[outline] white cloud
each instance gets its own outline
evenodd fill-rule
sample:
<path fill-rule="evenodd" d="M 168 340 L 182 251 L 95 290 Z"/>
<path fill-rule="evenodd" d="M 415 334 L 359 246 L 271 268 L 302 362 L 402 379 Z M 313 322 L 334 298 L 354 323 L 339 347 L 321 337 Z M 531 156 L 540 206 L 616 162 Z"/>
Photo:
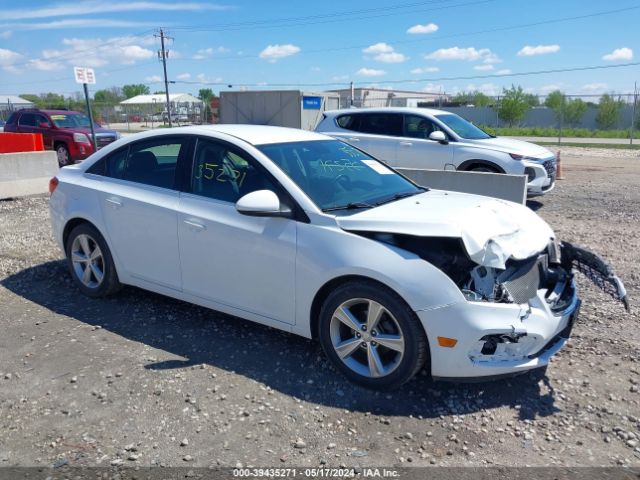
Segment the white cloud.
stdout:
<path fill-rule="evenodd" d="M 153 76 L 148 76 L 144 78 L 145 81 L 149 83 L 157 83 L 162 82 L 162 77 L 158 75 L 151 75 Z"/>
<path fill-rule="evenodd" d="M 222 77 L 210 77 L 206 75 L 203 73 L 199 73 L 196 77 L 196 78 L 199 82 L 208 83 L 220 83 L 224 80 L 223 79 Z"/>
<path fill-rule="evenodd" d="M 0 67 L 4 70 L 13 73 L 18 73 L 18 69 L 13 65 L 23 58 L 22 54 L 6 49 L 0 48 Z"/>
<path fill-rule="evenodd" d="M 76 28 L 129 28 L 152 27 L 157 24 L 152 22 L 117 20 L 92 18 L 94 19 L 68 19 L 45 22 L 31 23 L 6 23 L 0 24 L 0 29 L 27 30 L 46 30 Z"/>
<path fill-rule="evenodd" d="M 381 42 L 372 45 L 364 49 L 363 48 L 363 53 L 368 54 L 372 54 L 389 53 L 394 51 L 393 47 L 383 42 Z"/>
<path fill-rule="evenodd" d="M 367 77 L 371 77 L 382 76 L 386 74 L 387 73 L 383 70 L 366 68 L 360 68 L 356 73 L 356 75 Z"/>
<path fill-rule="evenodd" d="M 391 52 L 389 53 L 382 53 L 374 57 L 374 60 L 384 63 L 401 63 L 407 61 L 408 57 L 398 52 Z"/>
<path fill-rule="evenodd" d="M 224 47 L 221 46 L 217 47 L 211 47 L 203 49 L 198 50 L 196 54 L 194 54 L 192 58 L 196 60 L 200 60 L 204 59 L 209 58 L 217 54 L 222 54 L 230 52 L 230 50 Z"/>
<path fill-rule="evenodd" d="M 313 66 L 309 69 L 313 72 L 320 72 L 321 70 L 321 68 L 317 66 Z"/>
<path fill-rule="evenodd" d="M 508 69 L 501 69 L 496 72 L 497 75 L 508 75 L 512 73 L 512 70 Z"/>
<path fill-rule="evenodd" d="M 13 31 L 9 30 L 4 30 L 6 31 L 0 32 L 0 38 L 2 39 L 6 39 L 10 38 L 13 34 Z"/>
<path fill-rule="evenodd" d="M 417 67 L 419 68 L 415 68 L 410 71 L 411 74 L 417 74 L 434 73 L 439 71 L 440 69 L 437 67 Z"/>
<path fill-rule="evenodd" d="M 603 56 L 602 59 L 606 61 L 610 61 L 631 60 L 633 59 L 633 50 L 624 46 L 623 48 L 618 48 L 614 50 L 610 53 Z"/>
<path fill-rule="evenodd" d="M 112 38 L 105 40 L 98 38 L 65 38 L 62 42 L 64 48 L 58 49 L 46 49 L 41 52 L 41 60 L 61 62 L 70 65 L 81 65 L 89 67 L 100 67 L 112 63 L 131 65 L 141 60 L 146 60 L 155 57 L 155 51 L 144 47 L 152 43 L 154 39 L 126 36 Z"/>
<path fill-rule="evenodd" d="M 134 11 L 194 11 L 217 10 L 224 10 L 230 8 L 226 6 L 210 3 L 183 2 L 167 3 L 152 1 L 114 2 L 105 2 L 92 0 L 83 2 L 63 3 L 49 7 L 25 9 L 17 9 L 11 10 L 3 9 L 0 13 L 0 20 L 18 20 L 68 16 L 77 16 L 102 13 L 129 12 Z"/>
<path fill-rule="evenodd" d="M 438 93 L 443 92 L 445 91 L 444 87 L 445 86 L 441 84 L 437 84 L 429 83 L 421 89 L 421 91 L 429 93 Z"/>
<path fill-rule="evenodd" d="M 44 71 L 53 71 L 62 69 L 65 66 L 59 62 L 55 62 L 39 59 L 32 59 L 27 63 L 27 68 L 33 68 L 37 70 Z"/>
<path fill-rule="evenodd" d="M 176 77 L 177 80 L 184 80 L 182 81 L 188 80 L 191 78 L 191 74 L 189 73 L 180 73 L 182 74 L 178 74 Z"/>
<path fill-rule="evenodd" d="M 587 84 L 583 85 L 582 90 L 586 92 L 594 93 L 598 93 L 605 92 L 608 88 L 608 84 L 606 83 L 589 83 L 591 84 Z"/>
<path fill-rule="evenodd" d="M 281 45 L 278 44 L 274 45 L 268 45 L 259 55 L 260 58 L 273 62 L 286 57 L 299 53 L 301 50 L 299 47 L 291 44 L 287 44 Z"/>
<path fill-rule="evenodd" d="M 498 95 L 501 91 L 500 87 L 498 85 L 491 83 L 485 83 L 480 85 L 470 84 L 463 90 L 465 91 L 469 91 L 473 92 L 477 91 L 485 94 L 490 96 L 494 96 Z"/>
<path fill-rule="evenodd" d="M 552 53 L 556 53 L 560 50 L 560 46 L 556 44 L 551 45 L 541 45 L 533 46 L 527 45 L 520 50 L 517 54 L 519 56 L 532 56 L 548 54 Z"/>
<path fill-rule="evenodd" d="M 478 65 L 474 66 L 474 69 L 478 71 L 490 71 L 494 69 L 494 66 L 491 64 L 480 64 L 482 65 Z"/>
<path fill-rule="evenodd" d="M 457 47 L 445 48 L 439 49 L 429 54 L 425 55 L 425 58 L 429 60 L 438 60 L 436 61 L 451 60 L 476 61 L 480 60 L 488 64 L 502 62 L 497 55 L 489 49 L 485 48 L 479 49 L 473 47 L 461 48 Z"/>
<path fill-rule="evenodd" d="M 336 75 L 338 76 L 333 76 L 331 80 L 334 81 L 340 81 L 349 80 L 349 75 Z"/>
<path fill-rule="evenodd" d="M 383 42 L 380 42 L 363 49 L 363 53 L 369 55 L 373 55 L 373 60 L 384 63 L 401 63 L 409 59 L 406 55 L 395 51 L 393 47 Z"/>
<path fill-rule="evenodd" d="M 549 85 L 545 85 L 538 88 L 537 91 L 542 94 L 547 94 L 554 91 L 558 90 L 562 90 L 562 85 L 560 84 L 547 84 Z"/>
<path fill-rule="evenodd" d="M 421 25 L 423 24 L 417 24 L 411 27 L 407 31 L 407 33 L 412 34 L 428 34 L 436 32 L 439 28 L 437 24 L 431 23 Z"/>

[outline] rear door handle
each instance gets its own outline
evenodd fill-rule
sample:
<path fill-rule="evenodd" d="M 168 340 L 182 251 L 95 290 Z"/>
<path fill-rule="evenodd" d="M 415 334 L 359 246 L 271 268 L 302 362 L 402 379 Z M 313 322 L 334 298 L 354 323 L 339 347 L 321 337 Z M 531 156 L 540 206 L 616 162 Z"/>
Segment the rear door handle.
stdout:
<path fill-rule="evenodd" d="M 115 208 L 119 208 L 123 206 L 122 202 L 119 199 L 115 198 L 107 198 L 106 201 L 108 203 L 113 207 Z"/>
<path fill-rule="evenodd" d="M 192 220 L 184 220 L 184 223 L 193 231 L 202 231 L 206 229 L 205 225 L 196 221 Z"/>
<path fill-rule="evenodd" d="M 410 142 L 403 141 L 401 142 L 400 143 L 401 146 L 404 146 L 409 147 L 414 145 L 412 144 L 414 143 Z"/>
<path fill-rule="evenodd" d="M 359 138 L 351 137 L 349 137 L 348 140 L 352 142 L 359 142 L 360 140 Z"/>

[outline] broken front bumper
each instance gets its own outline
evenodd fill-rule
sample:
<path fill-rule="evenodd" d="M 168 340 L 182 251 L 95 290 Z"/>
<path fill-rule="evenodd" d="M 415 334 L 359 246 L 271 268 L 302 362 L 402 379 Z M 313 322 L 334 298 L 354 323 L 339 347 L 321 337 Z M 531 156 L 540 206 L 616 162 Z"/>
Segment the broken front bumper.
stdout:
<path fill-rule="evenodd" d="M 584 273 L 598 286 L 628 307 L 628 303 L 623 284 L 602 259 L 593 253 L 564 242 L 560 247 L 560 263 L 552 262 L 533 298 L 524 304 L 469 301 L 434 309 L 416 312 L 423 324 L 429 340 L 433 378 L 466 381 L 517 374 L 547 365 L 551 357 L 565 345 L 578 316 L 580 305 L 573 276 L 574 269 Z M 453 347 L 439 345 L 438 337 L 453 338 L 457 340 Z"/>

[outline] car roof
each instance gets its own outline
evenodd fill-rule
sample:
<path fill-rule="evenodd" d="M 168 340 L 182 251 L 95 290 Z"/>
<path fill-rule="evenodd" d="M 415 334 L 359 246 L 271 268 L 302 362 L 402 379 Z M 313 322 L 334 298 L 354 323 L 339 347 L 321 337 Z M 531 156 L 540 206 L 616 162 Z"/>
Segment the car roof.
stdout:
<path fill-rule="evenodd" d="M 355 113 L 392 113 L 432 115 L 447 114 L 452 114 L 452 112 L 437 109 L 413 107 L 382 107 L 378 108 L 353 108 L 336 110 L 332 110 L 324 112 L 327 115 L 335 116 L 340 114 Z"/>
<path fill-rule="evenodd" d="M 210 125 L 178 127 L 170 129 L 163 129 L 161 134 L 186 133 L 205 135 L 213 133 L 220 133 L 232 136 L 253 145 L 262 145 L 280 143 L 307 141 L 330 140 L 335 140 L 328 136 L 305 130 L 291 128 L 259 125 L 237 124 L 224 124 L 220 125 Z M 146 133 L 135 137 L 140 138 L 148 135 Z M 156 130 L 148 133 L 158 134 L 159 132 Z"/>
<path fill-rule="evenodd" d="M 69 110 L 53 109 L 48 109 L 28 108 L 17 110 L 17 112 L 22 113 L 44 113 L 50 115 L 60 114 L 64 115 L 77 114 L 81 114 L 81 112 L 73 111 Z"/>

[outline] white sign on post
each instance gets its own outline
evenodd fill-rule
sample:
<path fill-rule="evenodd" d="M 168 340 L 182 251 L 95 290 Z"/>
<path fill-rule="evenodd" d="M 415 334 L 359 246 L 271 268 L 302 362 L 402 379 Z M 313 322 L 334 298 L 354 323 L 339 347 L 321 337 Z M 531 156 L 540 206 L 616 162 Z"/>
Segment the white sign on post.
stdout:
<path fill-rule="evenodd" d="M 74 71 L 75 77 L 76 82 L 82 84 L 96 84 L 96 79 L 94 70 L 92 68 L 78 67 L 74 67 Z"/>

